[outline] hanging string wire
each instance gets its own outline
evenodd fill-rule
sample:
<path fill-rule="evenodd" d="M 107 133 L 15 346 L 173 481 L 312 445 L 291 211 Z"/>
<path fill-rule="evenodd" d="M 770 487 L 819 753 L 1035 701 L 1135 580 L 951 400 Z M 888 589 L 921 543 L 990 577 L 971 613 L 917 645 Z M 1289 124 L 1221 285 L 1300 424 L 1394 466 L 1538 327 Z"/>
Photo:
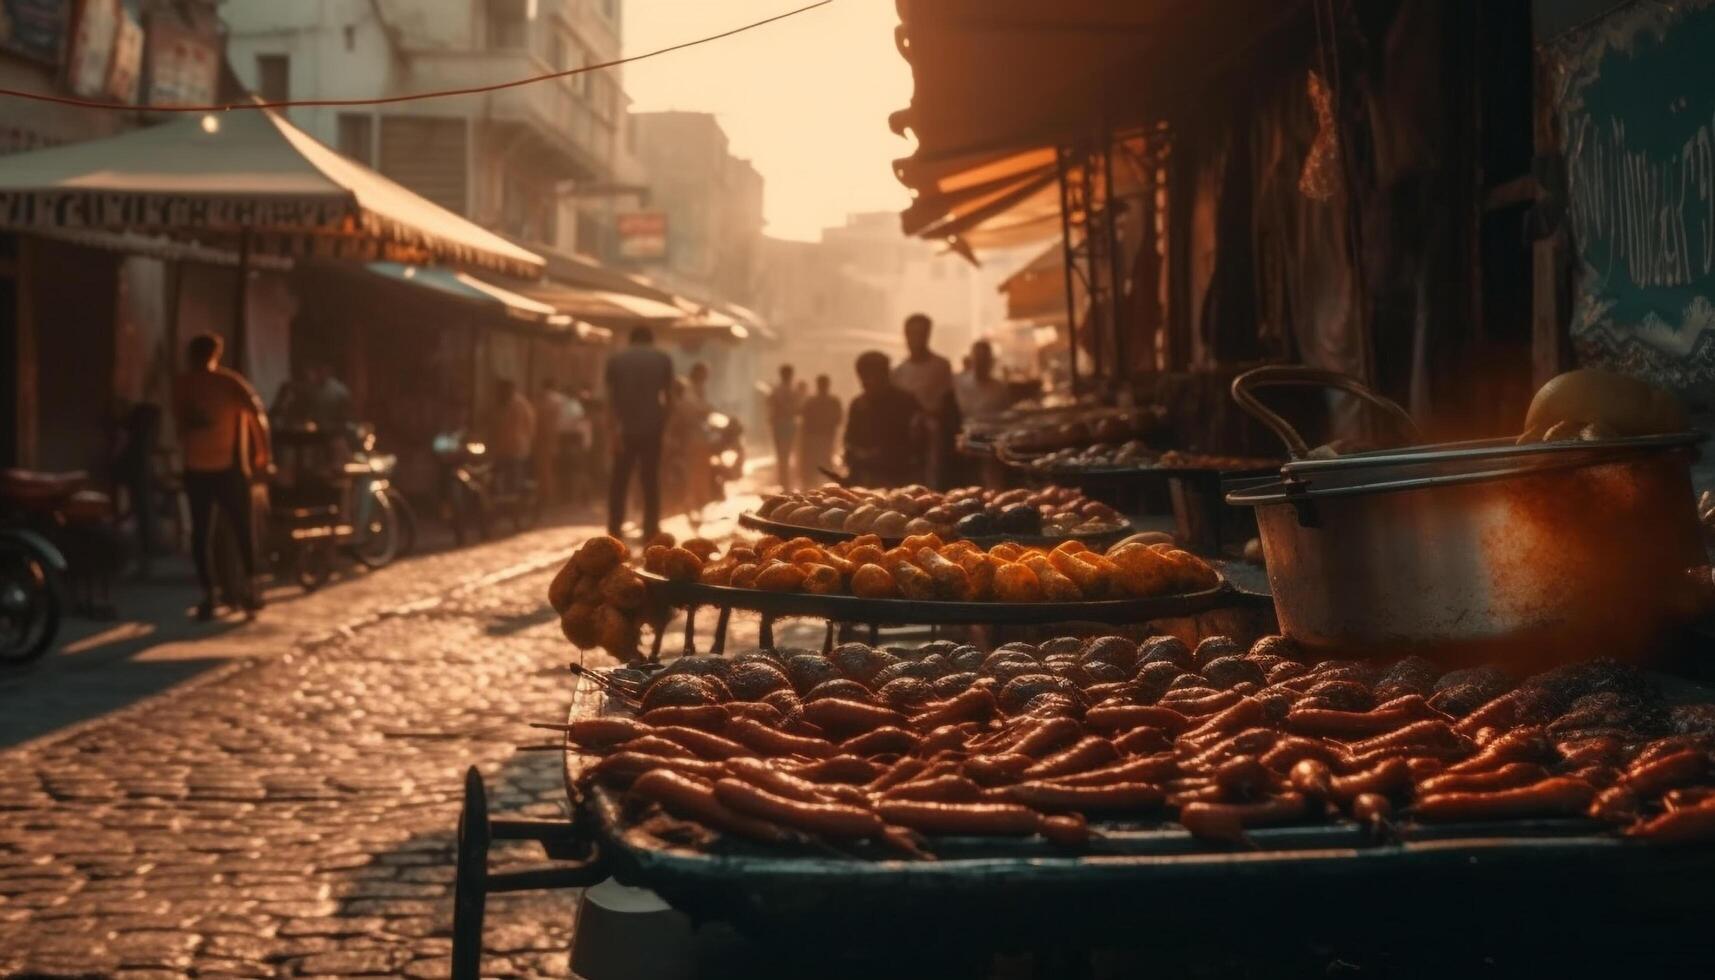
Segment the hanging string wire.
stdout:
<path fill-rule="evenodd" d="M 819 0 L 801 7 L 715 34 L 642 53 L 586 66 L 485 85 L 376 98 L 283 100 L 275 101 L 252 100 L 205 105 L 185 104 L 150 105 L 100 101 L 0 87 L 1 96 L 89 110 L 182 113 L 208 113 L 234 110 L 374 106 L 494 92 L 601 70 L 640 61 L 734 36 L 831 4 L 835 0 Z"/>

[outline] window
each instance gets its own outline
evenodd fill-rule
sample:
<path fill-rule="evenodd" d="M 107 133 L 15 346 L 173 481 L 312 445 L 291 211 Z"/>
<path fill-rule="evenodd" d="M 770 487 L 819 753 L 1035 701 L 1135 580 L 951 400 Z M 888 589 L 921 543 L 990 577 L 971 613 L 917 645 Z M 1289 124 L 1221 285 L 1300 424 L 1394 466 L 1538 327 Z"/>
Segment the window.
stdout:
<path fill-rule="evenodd" d="M 369 114 L 353 113 L 341 113 L 338 117 L 337 149 L 340 153 L 353 160 L 368 166 L 374 166 L 373 151 L 373 119 Z"/>
<path fill-rule="evenodd" d="M 256 58 L 258 84 L 256 90 L 258 95 L 266 102 L 282 102 L 290 99 L 290 59 L 288 55 L 280 54 L 259 54 Z"/>
<path fill-rule="evenodd" d="M 487 0 L 487 41 L 490 49 L 505 50 L 524 48 L 527 44 L 527 30 L 530 11 L 528 0 Z"/>

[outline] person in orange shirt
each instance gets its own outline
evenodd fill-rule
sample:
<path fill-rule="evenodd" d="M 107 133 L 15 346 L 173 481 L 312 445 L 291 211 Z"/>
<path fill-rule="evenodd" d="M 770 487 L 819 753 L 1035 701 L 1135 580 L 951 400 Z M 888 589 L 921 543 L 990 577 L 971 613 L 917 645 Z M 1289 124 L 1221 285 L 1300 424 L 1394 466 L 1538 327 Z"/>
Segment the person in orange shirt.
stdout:
<path fill-rule="evenodd" d="M 174 381 L 173 411 L 183 464 L 183 483 L 191 512 L 193 560 L 204 597 L 197 609 L 197 619 L 205 621 L 213 617 L 214 599 L 207 544 L 216 506 L 231 519 L 236 534 L 241 562 L 250 585 L 241 599 L 247 611 L 260 610 L 262 603 L 254 584 L 256 567 L 251 488 L 253 480 L 271 467 L 271 450 L 265 410 L 257 393 L 240 373 L 219 365 L 223 344 L 218 335 L 204 334 L 192 338 L 187 345 L 188 370 Z"/>

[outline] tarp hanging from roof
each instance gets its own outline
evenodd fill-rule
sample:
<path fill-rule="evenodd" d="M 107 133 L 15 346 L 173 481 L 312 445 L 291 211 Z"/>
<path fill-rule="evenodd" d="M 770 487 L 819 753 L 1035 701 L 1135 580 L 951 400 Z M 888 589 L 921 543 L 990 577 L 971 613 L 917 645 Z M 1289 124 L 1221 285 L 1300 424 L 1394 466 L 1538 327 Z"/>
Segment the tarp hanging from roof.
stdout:
<path fill-rule="evenodd" d="M 16 230 L 114 230 L 167 235 L 225 247 L 249 232 L 253 250 L 269 254 L 423 262 L 436 261 L 479 267 L 529 279 L 541 274 L 543 259 L 326 147 L 271 110 L 253 109 L 199 117 L 193 115 L 108 138 L 0 158 L 0 226 Z"/>

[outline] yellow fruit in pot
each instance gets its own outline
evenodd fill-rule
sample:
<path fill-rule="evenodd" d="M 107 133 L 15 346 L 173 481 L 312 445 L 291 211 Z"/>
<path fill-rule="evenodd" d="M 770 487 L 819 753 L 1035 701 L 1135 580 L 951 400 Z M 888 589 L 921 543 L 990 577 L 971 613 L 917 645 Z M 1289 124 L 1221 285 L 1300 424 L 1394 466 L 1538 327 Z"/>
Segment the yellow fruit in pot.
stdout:
<path fill-rule="evenodd" d="M 1545 432 L 1562 422 L 1597 423 L 1619 436 L 1634 436 L 1684 431 L 1689 423 L 1685 408 L 1673 394 L 1641 380 L 1610 371 L 1590 368 L 1566 372 L 1551 379 L 1538 390 L 1527 413 L 1524 428 L 1528 431 Z"/>

